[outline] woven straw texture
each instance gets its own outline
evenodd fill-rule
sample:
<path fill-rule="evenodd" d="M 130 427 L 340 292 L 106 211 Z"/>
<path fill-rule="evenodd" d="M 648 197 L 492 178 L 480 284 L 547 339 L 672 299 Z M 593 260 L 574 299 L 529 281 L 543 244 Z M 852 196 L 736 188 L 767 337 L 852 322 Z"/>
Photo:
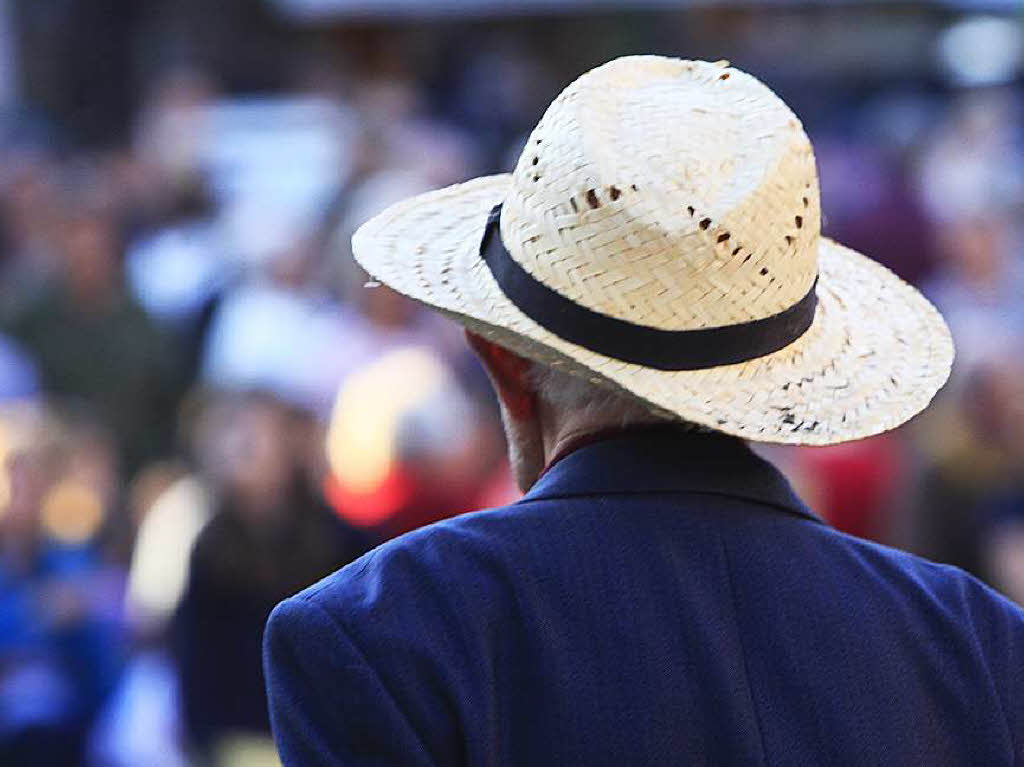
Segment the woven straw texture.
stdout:
<path fill-rule="evenodd" d="M 798 120 L 783 102 L 756 79 L 727 65 L 644 56 L 618 59 L 583 75 L 557 97 L 532 133 L 514 172 L 470 181 L 399 202 L 362 226 L 352 240 L 356 259 L 375 278 L 517 352 L 637 397 L 654 410 L 755 441 L 802 444 L 830 444 L 866 437 L 898 426 L 924 408 L 948 377 L 954 347 L 938 312 L 915 290 L 875 262 L 821 236 L 818 185 L 812 148 Z M 538 280 L 589 309 L 638 324 L 672 331 L 716 327 L 765 318 L 798 302 L 818 277 L 818 307 L 810 330 L 780 351 L 742 363 L 693 371 L 661 371 L 608 358 L 562 340 L 524 315 L 502 293 L 477 252 L 489 210 L 502 202 L 501 234 L 510 255 Z"/>

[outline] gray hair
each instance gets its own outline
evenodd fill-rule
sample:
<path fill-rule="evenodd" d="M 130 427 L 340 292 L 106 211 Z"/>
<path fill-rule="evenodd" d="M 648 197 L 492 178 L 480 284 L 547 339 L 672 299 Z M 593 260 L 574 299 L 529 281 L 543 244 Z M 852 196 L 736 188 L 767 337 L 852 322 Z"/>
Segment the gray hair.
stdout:
<path fill-rule="evenodd" d="M 639 400 L 617 392 L 581 377 L 538 362 L 532 362 L 529 379 L 541 399 L 556 411 L 567 413 L 572 412 L 590 422 L 600 422 L 616 428 L 632 425 L 666 422 L 674 419 L 658 414 Z"/>

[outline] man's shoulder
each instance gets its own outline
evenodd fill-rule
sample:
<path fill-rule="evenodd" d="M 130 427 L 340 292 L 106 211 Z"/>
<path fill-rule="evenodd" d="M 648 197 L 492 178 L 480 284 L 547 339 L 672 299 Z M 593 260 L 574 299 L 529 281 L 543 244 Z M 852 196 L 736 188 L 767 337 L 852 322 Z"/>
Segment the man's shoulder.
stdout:
<path fill-rule="evenodd" d="M 907 551 L 849 535 L 826 525 L 816 525 L 803 528 L 809 535 L 805 540 L 786 542 L 795 545 L 790 555 L 801 560 L 803 576 L 812 575 L 809 582 L 825 590 L 843 588 L 845 609 L 851 609 L 859 601 L 874 606 L 885 604 L 889 607 L 903 610 L 905 615 L 931 614 L 935 619 L 988 635 L 1003 634 L 1003 639 L 1011 639 L 1024 651 L 1024 609 L 999 593 L 975 576 L 955 566 L 936 562 Z"/>
<path fill-rule="evenodd" d="M 507 506 L 466 513 L 425 526 L 385 542 L 293 597 L 289 600 L 310 603 L 334 615 L 360 623 L 383 621 L 399 607 L 406 619 L 421 606 L 453 601 L 488 600 L 484 591 L 496 587 L 512 560 L 517 539 L 508 532 L 529 523 L 530 514 L 517 507 Z"/>

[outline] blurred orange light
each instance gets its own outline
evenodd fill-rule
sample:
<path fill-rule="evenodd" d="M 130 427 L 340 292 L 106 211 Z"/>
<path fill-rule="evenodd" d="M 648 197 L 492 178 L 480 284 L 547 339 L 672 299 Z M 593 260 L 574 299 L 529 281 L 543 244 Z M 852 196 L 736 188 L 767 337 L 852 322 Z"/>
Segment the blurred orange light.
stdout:
<path fill-rule="evenodd" d="M 86 542 L 97 533 L 104 519 L 105 513 L 102 501 L 96 490 L 78 481 L 67 479 L 59 482 L 50 490 L 44 499 L 41 511 L 41 520 L 44 530 L 54 539 L 63 543 L 74 544 Z"/>
<path fill-rule="evenodd" d="M 424 348 L 406 347 L 389 352 L 348 378 L 339 392 L 332 412 L 326 439 L 327 455 L 332 474 L 347 491 L 358 495 L 372 492 L 384 482 L 393 470 L 399 428 L 404 416 L 426 401 L 443 387 L 450 384 L 450 374 L 434 354 Z"/>

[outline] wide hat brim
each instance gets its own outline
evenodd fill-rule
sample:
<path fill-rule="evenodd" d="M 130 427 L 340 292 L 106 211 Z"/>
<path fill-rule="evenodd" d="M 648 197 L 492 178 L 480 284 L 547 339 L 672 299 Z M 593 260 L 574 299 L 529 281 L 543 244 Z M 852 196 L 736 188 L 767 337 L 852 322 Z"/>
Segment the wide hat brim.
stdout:
<path fill-rule="evenodd" d="M 505 174 L 480 178 L 410 198 L 392 206 L 360 227 L 353 239 L 354 258 L 374 278 L 401 293 L 451 317 L 473 331 L 524 356 L 553 365 L 644 401 L 652 410 L 752 441 L 793 444 L 826 445 L 864 438 L 895 428 L 924 409 L 949 376 L 954 348 L 949 331 L 936 309 L 916 290 L 878 263 L 827 238 L 820 238 L 818 302 L 812 326 L 793 343 L 776 352 L 741 363 L 691 371 L 665 371 L 620 361 L 565 341 L 530 319 L 503 294 L 478 251 L 490 209 L 505 199 L 512 176 Z"/>

